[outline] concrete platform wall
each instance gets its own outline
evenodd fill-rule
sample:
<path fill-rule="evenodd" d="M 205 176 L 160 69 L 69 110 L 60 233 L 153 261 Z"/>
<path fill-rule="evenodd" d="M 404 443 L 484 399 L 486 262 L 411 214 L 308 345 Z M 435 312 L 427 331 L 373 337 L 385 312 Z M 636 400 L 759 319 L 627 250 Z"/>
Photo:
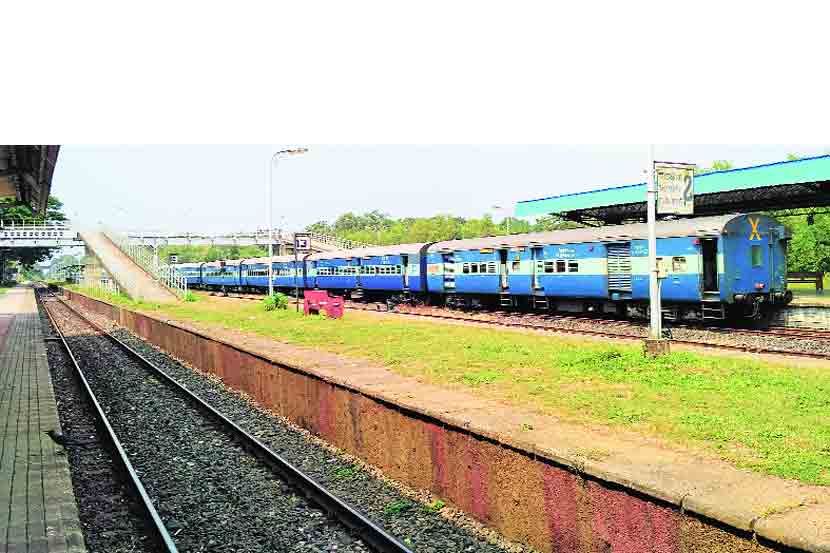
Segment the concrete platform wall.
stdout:
<path fill-rule="evenodd" d="M 389 402 L 343 384 L 329 381 L 301 368 L 275 363 L 268 359 L 175 325 L 70 292 L 65 293 L 88 309 L 112 319 L 172 355 L 222 379 L 229 386 L 250 395 L 259 405 L 282 415 L 325 440 L 381 469 L 385 474 L 413 487 L 429 490 L 507 536 L 545 552 L 588 553 L 756 552 L 791 551 L 783 546 L 757 542 L 753 535 L 719 522 L 684 513 L 679 508 L 626 487 L 601 480 L 527 450 L 506 445 L 498 441 Z"/>

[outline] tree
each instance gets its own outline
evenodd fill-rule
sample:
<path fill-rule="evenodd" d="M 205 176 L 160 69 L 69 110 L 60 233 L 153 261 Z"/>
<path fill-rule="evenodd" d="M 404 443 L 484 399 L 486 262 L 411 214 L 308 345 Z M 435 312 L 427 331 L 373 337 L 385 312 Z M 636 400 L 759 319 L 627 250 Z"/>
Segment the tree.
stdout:
<path fill-rule="evenodd" d="M 714 160 L 711 167 L 706 168 L 702 168 L 698 166 L 695 166 L 695 175 L 701 175 L 713 172 L 727 170 L 735 168 L 732 162 L 725 160 Z"/>
<path fill-rule="evenodd" d="M 28 204 L 9 198 L 0 200 L 0 219 L 7 224 L 39 223 L 45 220 L 54 221 L 66 221 L 68 217 L 62 212 L 63 204 L 57 197 L 50 196 L 47 202 L 46 217 L 36 215 Z M 32 268 L 36 263 L 42 262 L 50 258 L 59 248 L 37 247 L 33 248 L 0 248 L 0 270 L 2 270 L 8 261 L 18 261 L 24 269 Z"/>
<path fill-rule="evenodd" d="M 334 234 L 333 227 L 326 221 L 319 221 L 308 226 L 304 229 L 309 232 L 314 232 L 322 234 Z"/>

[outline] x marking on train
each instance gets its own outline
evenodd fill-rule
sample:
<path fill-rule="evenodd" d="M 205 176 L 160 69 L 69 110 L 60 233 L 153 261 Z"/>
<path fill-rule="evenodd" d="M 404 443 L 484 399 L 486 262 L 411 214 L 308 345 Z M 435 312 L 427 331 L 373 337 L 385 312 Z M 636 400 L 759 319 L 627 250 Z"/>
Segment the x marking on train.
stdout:
<path fill-rule="evenodd" d="M 749 238 L 750 241 L 756 240 L 761 241 L 762 239 L 758 227 L 760 221 L 759 217 L 753 220 L 751 217 L 747 217 L 750 223 L 752 228 Z"/>

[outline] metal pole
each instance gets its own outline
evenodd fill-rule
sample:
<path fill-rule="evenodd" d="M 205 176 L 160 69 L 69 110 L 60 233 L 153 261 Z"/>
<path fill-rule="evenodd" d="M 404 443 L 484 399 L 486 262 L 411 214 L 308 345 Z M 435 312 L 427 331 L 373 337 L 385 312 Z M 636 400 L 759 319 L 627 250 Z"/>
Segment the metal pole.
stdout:
<path fill-rule="evenodd" d="M 655 340 L 661 339 L 662 335 L 661 323 L 662 323 L 660 290 L 659 290 L 656 248 L 656 185 L 654 172 L 653 145 L 649 145 L 648 165 L 646 171 L 648 226 L 648 252 L 649 274 L 650 332 L 650 339 Z"/>
<path fill-rule="evenodd" d="M 295 289 L 296 307 L 296 312 L 299 313 L 299 297 L 298 264 L 297 239 L 295 234 L 294 239 L 294 259 L 295 263 L 294 270 Z"/>
<path fill-rule="evenodd" d="M 271 157 L 269 165 L 268 186 L 268 236 L 269 240 L 268 249 L 268 255 L 269 259 L 268 264 L 268 291 L 269 297 L 273 295 L 273 226 L 272 222 L 273 210 L 272 206 L 273 198 L 273 190 L 272 181 L 274 164 L 278 158 L 279 152 Z"/>

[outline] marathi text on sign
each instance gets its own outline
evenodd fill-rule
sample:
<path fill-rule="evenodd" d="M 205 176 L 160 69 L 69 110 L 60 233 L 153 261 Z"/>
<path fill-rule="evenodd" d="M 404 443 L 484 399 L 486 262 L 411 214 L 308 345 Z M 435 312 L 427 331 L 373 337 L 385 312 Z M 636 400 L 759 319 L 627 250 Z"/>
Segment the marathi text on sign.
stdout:
<path fill-rule="evenodd" d="M 694 213 L 694 165 L 690 164 L 655 162 L 654 166 L 655 178 L 657 185 L 657 212 L 663 214 L 676 214 L 689 215 Z"/>

